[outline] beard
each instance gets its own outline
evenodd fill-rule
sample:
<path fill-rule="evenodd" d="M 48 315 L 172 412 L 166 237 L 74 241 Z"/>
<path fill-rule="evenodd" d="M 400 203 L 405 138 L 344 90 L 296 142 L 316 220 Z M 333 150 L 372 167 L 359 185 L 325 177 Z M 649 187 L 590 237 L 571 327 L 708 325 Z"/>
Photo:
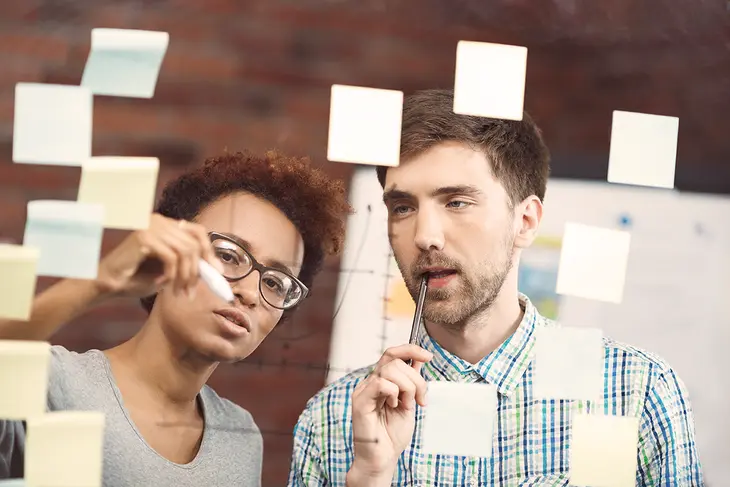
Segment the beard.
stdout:
<path fill-rule="evenodd" d="M 489 311 L 496 300 L 512 268 L 514 248 L 510 242 L 505 242 L 505 246 L 500 249 L 498 256 L 470 266 L 469 272 L 458 262 L 439 252 L 421 253 L 409 270 L 396 258 L 396 262 L 401 272 L 408 290 L 415 302 L 418 298 L 421 270 L 426 267 L 442 267 L 455 270 L 456 285 L 451 284 L 443 288 L 428 288 L 423 309 L 423 319 L 453 329 L 462 329 L 470 317 Z"/>

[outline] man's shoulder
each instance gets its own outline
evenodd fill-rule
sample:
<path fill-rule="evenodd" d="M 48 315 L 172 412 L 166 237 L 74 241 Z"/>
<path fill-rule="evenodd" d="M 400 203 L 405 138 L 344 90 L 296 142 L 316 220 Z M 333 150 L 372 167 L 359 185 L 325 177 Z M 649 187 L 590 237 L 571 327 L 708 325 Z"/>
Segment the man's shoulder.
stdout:
<path fill-rule="evenodd" d="M 604 336 L 603 342 L 606 359 L 617 368 L 629 368 L 660 375 L 673 371 L 671 366 L 664 358 L 657 354 L 636 346 Z"/>
<path fill-rule="evenodd" d="M 329 409 L 338 407 L 343 408 L 350 405 L 350 398 L 357 384 L 367 377 L 370 372 L 374 369 L 375 364 L 362 367 L 349 372 L 345 375 L 331 382 L 314 395 L 307 403 L 307 409 L 312 410 L 324 407 Z"/>
<path fill-rule="evenodd" d="M 235 430 L 243 429 L 248 430 L 252 433 L 260 435 L 259 429 L 251 413 L 244 408 L 230 400 L 219 396 L 211 387 L 205 385 L 201 392 L 205 415 L 206 422 L 215 429 L 218 426 Z"/>

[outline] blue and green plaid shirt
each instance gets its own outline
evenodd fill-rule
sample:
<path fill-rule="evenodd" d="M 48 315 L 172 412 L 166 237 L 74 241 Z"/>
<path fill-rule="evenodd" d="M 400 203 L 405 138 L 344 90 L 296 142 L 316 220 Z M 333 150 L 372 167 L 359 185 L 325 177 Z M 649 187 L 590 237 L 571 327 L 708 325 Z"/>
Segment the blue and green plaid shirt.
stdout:
<path fill-rule="evenodd" d="M 532 361 L 536 327 L 558 326 L 539 314 L 527 297 L 520 295 L 524 317 L 516 332 L 498 348 L 473 366 L 446 351 L 430 338 L 422 326 L 417 344 L 433 353 L 433 359 L 421 369 L 425 380 L 443 380 L 459 382 L 485 382 L 497 386 L 498 408 L 492 458 L 424 454 L 421 450 L 422 409 L 417 406 L 415 431 L 410 446 L 402 453 L 392 482 L 392 486 L 568 486 L 572 413 L 579 412 L 639 417 L 638 467 L 635 480 L 638 486 L 702 486 L 703 480 L 695 440 L 693 415 L 685 386 L 666 363 L 657 356 L 627 345 L 605 338 L 604 395 L 601 401 L 554 400 L 535 399 L 533 388 L 534 371 Z M 351 399 L 354 388 L 372 370 L 372 366 L 356 371 L 330 384 L 309 400 L 294 430 L 294 448 L 288 485 L 297 487 L 328 486 L 344 487 L 346 475 L 353 461 L 353 442 L 351 420 Z"/>

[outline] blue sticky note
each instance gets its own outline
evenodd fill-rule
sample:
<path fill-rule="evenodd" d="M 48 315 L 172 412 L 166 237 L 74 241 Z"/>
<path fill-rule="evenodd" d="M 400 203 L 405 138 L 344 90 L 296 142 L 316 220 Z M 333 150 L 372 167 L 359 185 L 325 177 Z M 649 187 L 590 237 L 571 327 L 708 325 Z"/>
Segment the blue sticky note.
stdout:
<path fill-rule="evenodd" d="M 81 166 L 91 155 L 92 139 L 93 95 L 88 88 L 77 86 L 31 83 L 17 83 L 15 89 L 12 159 L 16 163 Z"/>
<path fill-rule="evenodd" d="M 87 87 L 96 95 L 141 98 L 153 98 L 161 65 L 169 43 L 169 33 L 163 32 L 123 29 L 97 28 L 92 30 L 90 51 L 81 81 L 81 86 Z"/>
<path fill-rule="evenodd" d="M 27 216 L 23 245 L 39 249 L 39 256 L 36 273 L 40 276 L 87 279 L 93 279 L 97 277 L 103 232 L 104 205 L 83 203 L 71 201 L 36 200 L 28 203 Z"/>

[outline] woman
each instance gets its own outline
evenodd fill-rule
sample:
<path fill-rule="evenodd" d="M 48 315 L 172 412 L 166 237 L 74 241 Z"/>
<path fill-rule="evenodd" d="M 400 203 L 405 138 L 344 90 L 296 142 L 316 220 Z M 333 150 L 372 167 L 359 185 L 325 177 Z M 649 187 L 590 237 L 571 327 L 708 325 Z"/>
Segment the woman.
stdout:
<path fill-rule="evenodd" d="M 291 159 L 272 152 L 261 158 L 239 153 L 206 160 L 205 165 L 171 182 L 164 191 L 147 230 L 134 232 L 100 262 L 98 280 L 63 280 L 36 297 L 30 322 L 0 322 L 0 338 L 48 340 L 63 324 L 102 300 L 120 295 L 141 297 L 149 316 L 137 334 L 128 341 L 106 351 L 91 350 L 81 355 L 53 345 L 48 394 L 49 410 L 96 410 L 106 413 L 103 476 L 105 487 L 260 485 L 263 440 L 249 412 L 221 397 L 204 384 L 220 362 L 236 362 L 250 355 L 281 320 L 302 302 L 326 255 L 338 253 L 343 243 L 345 219 L 350 210 L 343 187 L 301 159 Z M 23 476 L 14 466 L 21 465 L 23 432 L 21 423 L 3 422 L 0 431 L 0 478 Z M 228 280 L 237 299 L 230 305 L 217 298 L 197 276 L 198 262 L 201 257 L 216 267 Z"/>

